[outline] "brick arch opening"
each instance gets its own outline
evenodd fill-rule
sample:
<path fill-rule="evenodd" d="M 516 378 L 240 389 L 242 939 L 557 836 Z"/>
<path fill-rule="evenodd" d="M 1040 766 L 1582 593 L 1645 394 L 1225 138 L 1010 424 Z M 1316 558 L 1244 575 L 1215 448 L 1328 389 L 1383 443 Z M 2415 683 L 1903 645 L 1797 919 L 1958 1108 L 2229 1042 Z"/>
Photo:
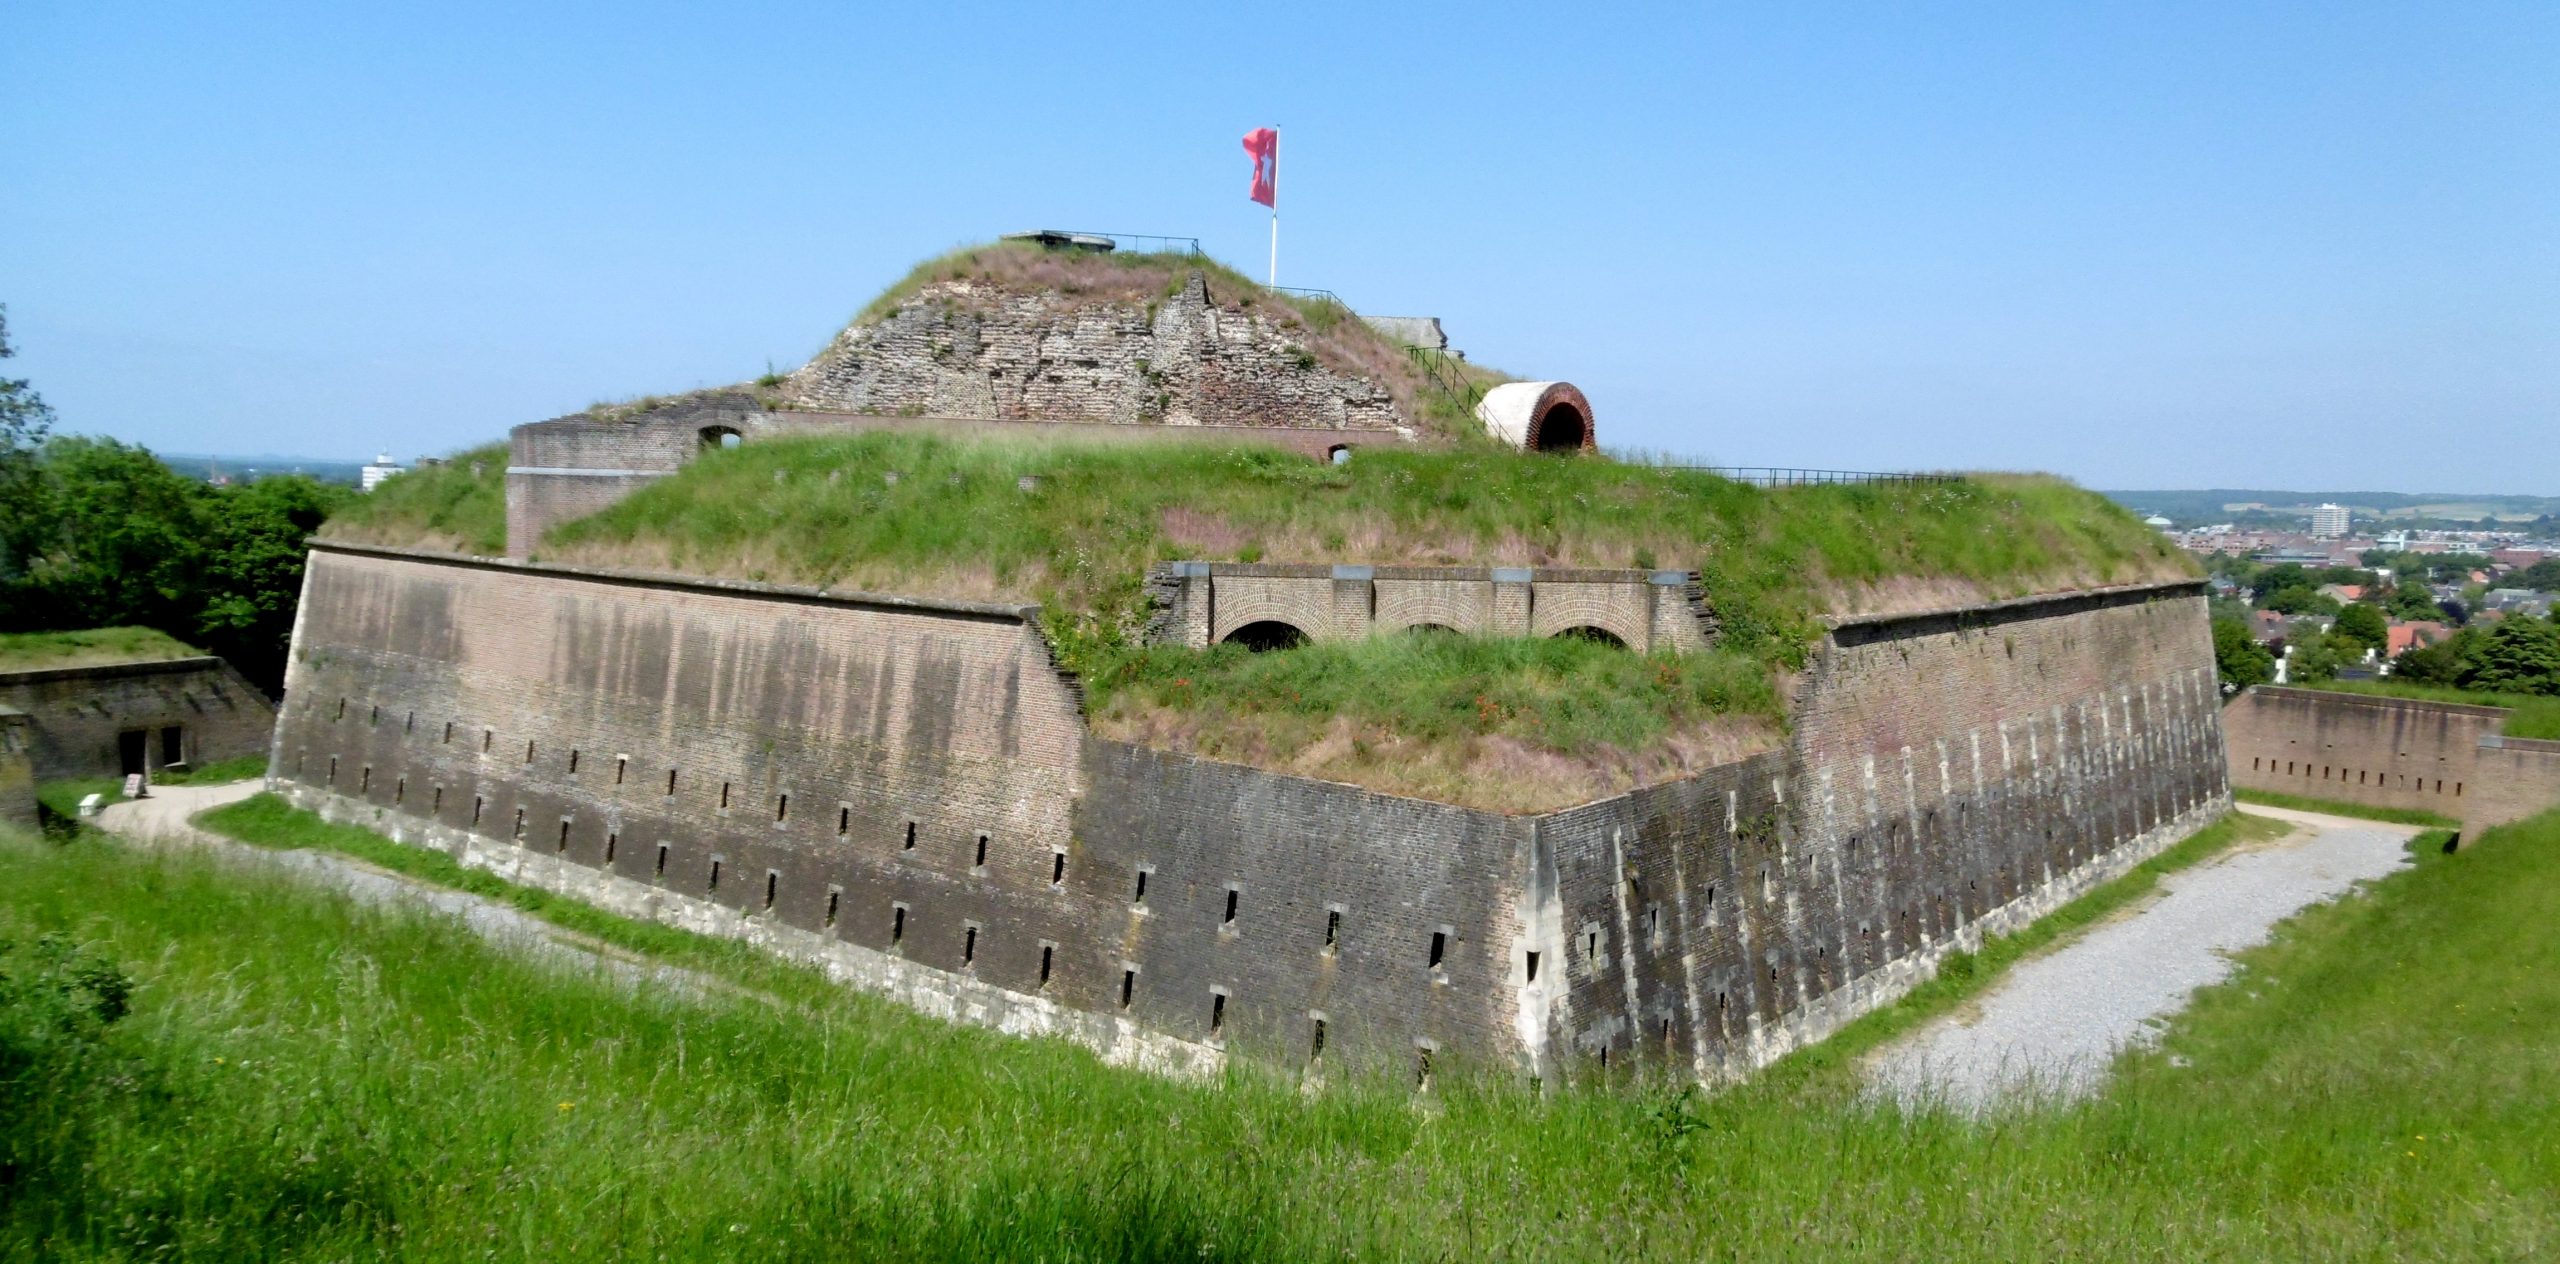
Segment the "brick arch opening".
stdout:
<path fill-rule="evenodd" d="M 1522 451 L 1563 454 L 1596 450 L 1596 417 L 1586 396 L 1570 382 L 1508 382 L 1489 389 L 1479 403 L 1475 413 L 1488 434 Z"/>
<path fill-rule="evenodd" d="M 1539 452 L 1579 452 L 1590 446 L 1590 427 L 1584 413 L 1571 403 L 1559 401 L 1533 420 L 1531 447 Z"/>
<path fill-rule="evenodd" d="M 1575 639 L 1593 642 L 1619 649 L 1629 648 L 1627 642 L 1617 634 L 1604 628 L 1586 624 L 1566 628 L 1554 634 L 1555 639 Z"/>
<path fill-rule="evenodd" d="M 1403 634 L 1418 636 L 1461 636 L 1459 629 L 1445 624 L 1433 622 L 1416 622 L 1404 626 L 1400 630 Z"/>
<path fill-rule="evenodd" d="M 1309 637 L 1302 629 L 1282 621 L 1265 619 L 1246 624 L 1235 629 L 1224 638 L 1224 643 L 1240 645 L 1255 653 L 1295 649 L 1307 643 Z"/>
<path fill-rule="evenodd" d="M 703 426 L 698 432 L 699 447 L 706 452 L 739 447 L 743 442 L 743 433 L 734 427 L 723 425 Z"/>

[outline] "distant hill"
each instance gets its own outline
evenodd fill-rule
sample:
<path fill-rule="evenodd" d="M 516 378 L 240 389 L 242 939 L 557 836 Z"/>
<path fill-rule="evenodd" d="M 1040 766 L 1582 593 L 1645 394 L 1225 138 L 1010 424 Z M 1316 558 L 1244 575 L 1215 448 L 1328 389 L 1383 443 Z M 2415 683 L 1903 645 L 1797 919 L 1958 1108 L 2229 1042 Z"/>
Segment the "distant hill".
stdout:
<path fill-rule="evenodd" d="M 2341 504 L 2363 517 L 2473 521 L 2491 519 L 2518 524 L 2560 513 L 2560 497 L 2508 496 L 2450 492 L 2404 493 L 2369 491 L 2309 491 L 2234 489 L 2112 490 L 2099 493 L 2139 513 L 2164 515 L 2183 525 L 2229 521 L 2247 516 L 2252 511 L 2235 506 L 2263 506 L 2265 511 L 2281 514 L 2325 503 Z"/>

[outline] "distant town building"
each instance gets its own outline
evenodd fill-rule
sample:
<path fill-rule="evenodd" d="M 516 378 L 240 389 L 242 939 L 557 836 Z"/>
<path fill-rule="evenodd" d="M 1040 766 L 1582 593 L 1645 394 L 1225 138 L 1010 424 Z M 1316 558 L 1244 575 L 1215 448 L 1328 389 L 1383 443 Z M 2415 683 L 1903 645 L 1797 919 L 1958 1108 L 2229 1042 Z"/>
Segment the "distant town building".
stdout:
<path fill-rule="evenodd" d="M 2350 514 L 2346 507 L 2330 503 L 2323 503 L 2315 508 L 2311 515 L 2311 534 L 2317 538 L 2336 538 L 2346 535 L 2350 526 Z"/>
<path fill-rule="evenodd" d="M 405 468 L 395 463 L 390 454 L 384 453 L 377 456 L 374 462 L 361 467 L 361 490 L 371 492 L 384 480 L 399 473 L 405 472 Z"/>

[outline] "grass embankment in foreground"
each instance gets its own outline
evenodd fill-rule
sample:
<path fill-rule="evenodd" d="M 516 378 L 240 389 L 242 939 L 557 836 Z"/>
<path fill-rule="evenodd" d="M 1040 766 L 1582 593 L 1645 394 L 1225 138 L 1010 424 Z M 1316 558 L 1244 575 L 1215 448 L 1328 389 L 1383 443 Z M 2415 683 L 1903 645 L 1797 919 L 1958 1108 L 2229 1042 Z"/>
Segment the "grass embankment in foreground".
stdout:
<path fill-rule="evenodd" d="M 504 441 L 452 454 L 443 464 L 416 468 L 388 479 L 372 492 L 356 498 L 327 520 L 319 534 L 322 538 L 492 556 L 505 554 L 505 471 L 510 457 Z"/>
<path fill-rule="evenodd" d="M 2510 708 L 2511 713 L 2501 729 L 2506 736 L 2560 741 L 2560 698 L 2464 689 L 2381 678 L 2374 680 L 2312 682 L 2299 687 L 2360 694 L 2469 705 Z"/>
<path fill-rule="evenodd" d="M 2413 868 L 2296 919 L 2173 1025 L 2160 1052 L 2129 1057 L 2100 1099 L 1972 1121 L 1865 1100 L 1844 1074 L 1776 1077 L 1719 1094 L 1562 1092 L 1543 1099 L 1453 1076 L 1432 1112 L 1362 1087 L 1313 1095 L 1248 1072 L 1196 1086 L 1108 1070 L 1073 1048 L 950 1027 L 847 993 L 784 1009 L 744 996 L 643 994 L 490 951 L 439 919 L 364 906 L 187 856 L 8 843 L 0 940 L 61 933 L 140 976 L 134 1011 L 79 1054 L 8 1046 L 11 1184 L 0 1217 L 12 1254 L 77 1259 L 152 1253 L 297 1257 L 1295 1259 L 1318 1257 L 1679 1259 L 1730 1258 L 2526 1258 L 2549 1250 L 2560 1223 L 2548 1172 L 2560 1169 L 2559 947 L 2541 900 L 2560 875 L 2560 813 L 2495 832 L 2460 857 L 2418 848 Z"/>
<path fill-rule="evenodd" d="M 157 630 L 139 626 L 51 632 L 0 633 L 0 672 L 73 668 L 133 662 L 161 661 L 198 656 L 203 652 Z"/>
<path fill-rule="evenodd" d="M 2234 797 L 2242 803 L 2374 820 L 2391 823 L 2441 829 L 2458 829 L 2462 822 L 2440 814 L 2423 810 L 2384 808 L 2255 789 L 2234 788 Z"/>
<path fill-rule="evenodd" d="M 1084 678 L 1102 731 L 1323 777 L 1508 810 L 1566 806 L 1769 740 L 1779 708 L 1768 673 L 1800 663 L 1827 613 L 1870 606 L 1929 605 L 2188 573 L 2183 556 L 2112 503 L 2053 479 L 1989 476 L 1947 485 L 1754 489 L 1697 471 L 1486 450 L 1371 449 L 1336 467 L 1270 449 L 878 434 L 769 441 L 708 455 L 607 510 L 556 529 L 543 555 L 575 563 L 869 590 L 1040 602 L 1065 664 Z M 1666 666 L 1458 637 L 1456 644 L 1323 647 L 1302 666 L 1267 663 L 1231 652 L 1142 647 L 1147 569 L 1182 559 L 1687 568 L 1700 571 L 1726 638 L 1720 652 Z"/>

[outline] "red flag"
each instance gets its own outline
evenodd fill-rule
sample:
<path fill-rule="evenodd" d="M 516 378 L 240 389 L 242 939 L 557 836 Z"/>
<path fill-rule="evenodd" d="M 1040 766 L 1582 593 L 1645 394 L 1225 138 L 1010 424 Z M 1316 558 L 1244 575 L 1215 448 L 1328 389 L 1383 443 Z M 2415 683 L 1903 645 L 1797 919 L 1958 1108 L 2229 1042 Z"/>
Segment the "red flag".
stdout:
<path fill-rule="evenodd" d="M 1243 147 L 1254 162 L 1250 194 L 1251 200 L 1276 209 L 1276 176 L 1278 133 L 1272 128 L 1258 128 L 1243 137 Z"/>

